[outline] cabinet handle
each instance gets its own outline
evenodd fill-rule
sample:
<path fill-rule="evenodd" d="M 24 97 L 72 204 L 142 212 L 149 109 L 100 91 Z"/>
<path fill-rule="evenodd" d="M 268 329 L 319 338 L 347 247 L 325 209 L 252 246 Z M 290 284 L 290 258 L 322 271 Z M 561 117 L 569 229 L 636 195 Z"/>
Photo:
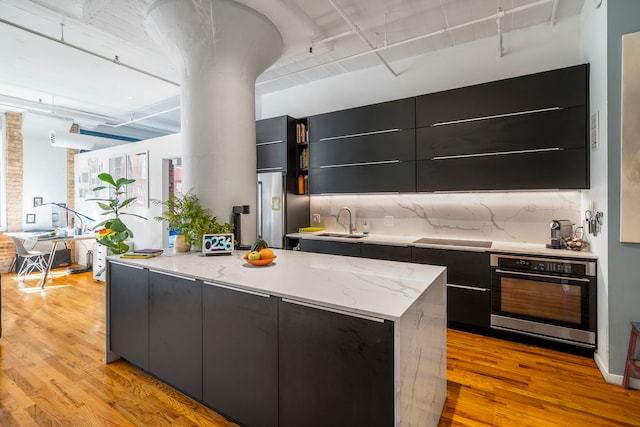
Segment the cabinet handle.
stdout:
<path fill-rule="evenodd" d="M 283 171 L 284 169 L 284 167 L 273 167 L 269 168 L 263 168 L 257 169 L 257 172 L 272 171 Z"/>
<path fill-rule="evenodd" d="M 321 310 L 335 313 L 363 319 L 372 321 L 384 324 L 385 320 L 380 318 L 375 317 L 361 314 L 344 311 L 338 309 L 330 308 L 313 304 L 292 300 L 286 298 L 282 298 L 283 302 L 317 309 Z"/>
<path fill-rule="evenodd" d="M 508 113 L 486 116 L 471 118 L 448 121 L 444 122 L 440 122 L 432 124 L 431 127 L 442 126 L 463 123 L 478 121 L 488 120 L 498 118 L 508 117 L 545 112 L 560 110 L 563 108 L 556 106 L 554 107 L 545 108 L 539 109 L 529 110 L 517 112 Z"/>
<path fill-rule="evenodd" d="M 474 287 L 472 286 L 459 285 L 455 284 L 448 284 L 445 286 L 449 287 L 462 289 L 476 291 L 478 291 L 487 292 L 491 290 L 487 288 Z"/>
<path fill-rule="evenodd" d="M 114 264 L 140 270 L 144 270 L 146 268 L 144 267 L 136 266 L 128 264 L 115 261 L 108 261 L 112 264 Z"/>
<path fill-rule="evenodd" d="M 470 154 L 452 155 L 444 156 L 435 156 L 430 159 L 432 160 L 439 160 L 454 159 L 465 158 L 482 157 L 497 156 L 506 155 L 521 154 L 541 152 L 563 151 L 563 148 L 555 147 L 551 148 L 533 149 L 522 150 L 518 150 L 495 152 L 480 153 Z"/>
<path fill-rule="evenodd" d="M 344 167 L 361 166 L 374 165 L 387 164 L 391 164 L 400 163 L 400 162 L 399 158 L 395 160 L 375 161 L 371 162 L 367 162 L 349 163 L 341 164 L 321 165 L 320 167 L 321 169 L 328 168 L 337 168 Z"/>
<path fill-rule="evenodd" d="M 209 285 L 216 287 L 238 292 L 252 295 L 266 298 L 270 298 L 272 296 L 271 295 L 254 291 L 247 290 L 245 289 L 237 288 L 216 283 L 205 281 L 204 284 Z"/>
<path fill-rule="evenodd" d="M 332 140 L 349 138 L 356 137 L 372 135 L 388 133 L 401 131 L 403 129 L 396 128 L 392 128 L 394 129 L 388 129 L 384 130 L 367 132 L 361 133 L 330 137 L 320 138 L 319 141 L 327 141 Z"/>
<path fill-rule="evenodd" d="M 256 143 L 256 146 L 261 146 L 275 144 L 279 143 L 283 143 L 285 141 L 281 140 L 276 140 L 274 141 L 270 141 L 266 142 Z"/>
<path fill-rule="evenodd" d="M 546 279 L 550 279 L 558 281 L 559 280 L 564 280 L 568 281 L 590 283 L 590 279 L 561 276 L 554 276 L 536 273 L 529 273 L 513 271 L 508 271 L 500 269 L 496 269 L 494 272 L 507 275 L 516 275 L 528 277 L 532 277 Z"/>
<path fill-rule="evenodd" d="M 262 181 L 258 180 L 257 185 L 257 237 L 262 239 L 262 220 L 263 222 L 262 213 L 262 191 L 263 185 Z"/>
<path fill-rule="evenodd" d="M 181 279 L 192 281 L 196 281 L 196 279 L 194 278 L 176 274 L 169 273 L 161 271 L 155 270 L 150 270 L 150 272 L 152 272 L 163 275 Z"/>

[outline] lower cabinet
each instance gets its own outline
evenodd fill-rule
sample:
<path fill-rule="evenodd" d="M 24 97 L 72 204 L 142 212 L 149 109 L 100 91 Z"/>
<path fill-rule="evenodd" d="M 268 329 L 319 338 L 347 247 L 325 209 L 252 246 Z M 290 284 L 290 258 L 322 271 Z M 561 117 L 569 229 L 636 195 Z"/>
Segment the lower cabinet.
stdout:
<path fill-rule="evenodd" d="M 280 427 L 304 427 L 349 426 L 386 427 L 394 425 L 394 347 L 393 322 L 388 321 L 380 322 L 312 307 L 283 299 L 280 304 L 279 317 L 280 379 L 279 384 L 280 408 Z"/>
<path fill-rule="evenodd" d="M 197 399 L 202 400 L 202 281 L 170 275 L 150 270 L 149 275 L 149 372 L 185 393 Z"/>
<path fill-rule="evenodd" d="M 108 279 L 110 283 L 108 296 L 109 300 L 109 320 L 110 350 L 131 363 L 146 371 L 149 371 L 149 286 L 147 269 L 113 263 L 109 263 Z"/>
<path fill-rule="evenodd" d="M 486 328 L 490 328 L 491 298 L 491 294 L 490 289 L 452 285 L 447 285 L 447 316 L 448 324 L 463 324 Z"/>
<path fill-rule="evenodd" d="M 412 247 L 412 262 L 425 264 L 447 266 L 447 318 L 448 326 L 458 323 L 481 327 L 490 327 L 491 303 L 490 254 L 486 252 L 461 251 L 444 249 L 424 248 Z"/>
<path fill-rule="evenodd" d="M 356 243 L 332 241 L 328 241 L 309 239 L 300 239 L 300 250 L 304 252 L 308 252 L 357 257 L 361 256 L 361 251 L 360 244 Z"/>
<path fill-rule="evenodd" d="M 361 250 L 361 256 L 364 258 L 386 260 L 404 262 L 411 262 L 411 247 L 407 246 L 381 245 L 375 244 L 363 244 Z"/>
<path fill-rule="evenodd" d="M 108 261 L 109 317 L 110 342 L 107 349 L 243 426 L 250 427 L 335 427 L 346 426 L 388 427 L 394 425 L 395 395 L 394 374 L 394 322 L 310 305 L 255 292 L 173 275 Z"/>
<path fill-rule="evenodd" d="M 214 283 L 205 283 L 203 289 L 202 319 L 203 365 L 203 402 L 218 412 L 233 419 L 244 426 L 277 427 L 278 423 L 278 304 L 277 298 L 262 294 L 226 288 Z"/>

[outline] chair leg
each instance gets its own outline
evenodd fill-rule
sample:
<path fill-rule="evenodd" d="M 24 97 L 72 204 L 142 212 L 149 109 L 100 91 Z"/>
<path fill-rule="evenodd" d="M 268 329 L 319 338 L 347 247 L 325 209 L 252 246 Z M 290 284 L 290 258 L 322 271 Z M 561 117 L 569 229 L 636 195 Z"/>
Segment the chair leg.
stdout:
<path fill-rule="evenodd" d="M 624 389 L 628 389 L 629 384 L 632 371 L 636 372 L 634 359 L 637 340 L 639 335 L 638 331 L 633 323 L 632 325 L 629 344 L 623 379 L 623 383 L 622 385 Z"/>

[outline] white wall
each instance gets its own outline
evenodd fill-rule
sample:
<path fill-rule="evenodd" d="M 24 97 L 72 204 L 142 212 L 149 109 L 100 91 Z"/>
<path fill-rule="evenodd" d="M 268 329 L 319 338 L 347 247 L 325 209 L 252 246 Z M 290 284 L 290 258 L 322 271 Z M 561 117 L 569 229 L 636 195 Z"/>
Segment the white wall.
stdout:
<path fill-rule="evenodd" d="M 498 47 L 496 38 L 485 39 L 453 48 L 392 63 L 393 68 L 400 74 L 395 78 L 382 66 L 344 74 L 261 96 L 258 100 L 258 119 L 287 115 L 294 117 L 302 117 L 454 88 L 579 64 L 580 60 L 580 21 L 578 16 L 559 23 L 553 27 L 544 24 L 516 32 L 505 34 L 505 54 L 501 59 L 497 53 Z"/>
<path fill-rule="evenodd" d="M 49 131 L 54 128 L 61 128 L 70 129 L 72 121 L 53 117 L 39 115 L 32 113 L 23 113 L 22 117 L 23 153 L 23 211 L 22 230 L 48 229 L 52 228 L 52 206 L 34 207 L 34 197 L 42 197 L 43 203 L 54 202 L 65 203 L 67 199 L 67 149 L 53 147 L 49 142 Z M 36 214 L 36 224 L 26 224 L 26 214 Z"/>
<path fill-rule="evenodd" d="M 78 177 L 84 172 L 88 172 L 93 164 L 102 165 L 100 172 L 108 172 L 109 159 L 120 156 L 148 151 L 149 200 L 164 200 L 166 196 L 166 190 L 163 196 L 163 159 L 181 157 L 182 147 L 180 133 L 152 139 L 79 154 L 75 158 L 75 169 L 76 183 L 75 206 L 77 211 L 83 213 L 99 222 L 107 218 L 100 215 L 102 210 L 97 206 L 97 202 L 86 200 L 95 196 L 89 194 L 84 197 L 80 197 L 80 187 L 78 183 Z M 162 213 L 162 207 L 151 202 L 148 207 L 138 207 L 126 208 L 125 211 L 137 214 L 146 217 L 147 221 L 134 217 L 123 216 L 123 220 L 134 233 L 133 241 L 136 248 L 162 248 L 167 246 L 167 230 L 163 229 L 163 223 L 152 219 Z M 85 249 L 76 254 L 80 263 L 84 263 Z M 99 197 L 106 197 L 106 193 Z"/>
<path fill-rule="evenodd" d="M 607 4 L 605 1 L 599 9 L 589 5 L 583 8 L 581 19 L 581 27 L 590 29 L 582 32 L 581 41 L 581 61 L 590 63 L 590 114 L 598 113 L 599 119 L 599 148 L 590 152 L 590 176 L 591 186 L 590 190 L 583 192 L 583 206 L 588 207 L 594 206 L 596 210 L 606 211 L 608 203 L 608 182 L 607 153 L 608 145 L 607 72 Z M 605 372 L 609 372 L 609 321 L 608 251 L 609 227 L 603 227 L 598 235 L 590 237 L 592 252 L 598 255 L 598 278 L 597 301 L 598 310 L 597 343 L 597 350 L 595 358 L 601 370 Z"/>

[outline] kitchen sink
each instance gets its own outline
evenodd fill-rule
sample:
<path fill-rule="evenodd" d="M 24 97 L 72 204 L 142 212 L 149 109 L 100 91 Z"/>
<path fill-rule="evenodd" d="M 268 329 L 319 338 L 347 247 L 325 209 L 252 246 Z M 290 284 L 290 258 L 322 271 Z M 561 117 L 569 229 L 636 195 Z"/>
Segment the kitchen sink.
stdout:
<path fill-rule="evenodd" d="M 336 233 L 327 232 L 325 233 L 321 233 L 316 235 L 316 236 L 329 237 L 334 237 L 347 238 L 358 239 L 363 238 L 368 236 L 361 234 Z"/>
<path fill-rule="evenodd" d="M 415 243 L 429 244 L 446 245 L 477 247 L 489 248 L 493 245 L 491 241 L 460 240 L 456 239 L 425 238 L 422 238 L 412 242 Z"/>

